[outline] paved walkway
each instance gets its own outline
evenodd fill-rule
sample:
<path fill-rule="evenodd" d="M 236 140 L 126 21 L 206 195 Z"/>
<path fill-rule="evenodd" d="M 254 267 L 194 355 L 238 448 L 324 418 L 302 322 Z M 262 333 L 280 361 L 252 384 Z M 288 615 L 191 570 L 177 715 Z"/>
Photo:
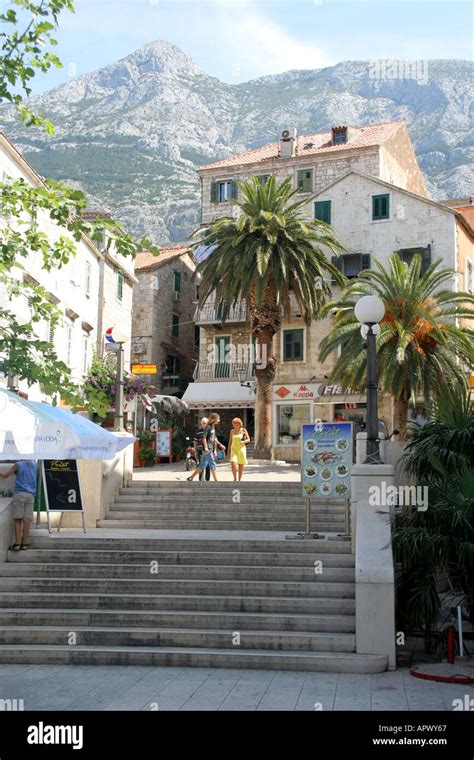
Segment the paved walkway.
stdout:
<path fill-rule="evenodd" d="M 206 711 L 229 710 L 337 711 L 342 710 L 367 711 L 409 711 L 413 710 L 436 711 L 453 710 L 453 699 L 464 699 L 466 694 L 474 698 L 474 688 L 463 685 L 436 683 L 413 678 L 406 669 L 373 675 L 361 675 L 283 671 L 131 666 L 88 666 L 0 665 L 0 699 L 24 699 L 24 710 L 202 710 Z"/>
<path fill-rule="evenodd" d="M 290 482 L 300 482 L 300 466 L 296 464 L 260 464 L 254 463 L 250 460 L 244 471 L 243 481 Z M 165 481 L 170 480 L 185 480 L 191 474 L 186 471 L 184 461 L 170 463 L 163 463 L 153 467 L 135 468 L 133 476 L 134 481 L 147 480 Z M 217 476 L 220 481 L 233 481 L 230 462 L 226 462 L 217 466 Z"/>

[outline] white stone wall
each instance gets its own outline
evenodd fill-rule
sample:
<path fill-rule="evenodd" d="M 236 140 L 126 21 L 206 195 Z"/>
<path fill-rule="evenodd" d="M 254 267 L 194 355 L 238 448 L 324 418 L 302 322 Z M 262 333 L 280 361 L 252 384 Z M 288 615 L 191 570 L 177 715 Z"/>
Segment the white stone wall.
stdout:
<path fill-rule="evenodd" d="M 102 342 L 103 325 L 108 322 L 117 323 L 130 334 L 131 330 L 132 275 L 127 275 L 134 262 L 127 262 L 124 266 L 124 292 L 122 304 L 116 303 L 112 295 L 115 285 L 113 273 L 113 254 L 107 257 L 100 252 L 93 242 L 84 237 L 79 242 L 75 242 L 76 254 L 66 265 L 48 272 L 43 269 L 41 255 L 32 252 L 24 262 L 25 273 L 47 289 L 64 317 L 54 333 L 53 344 L 59 358 L 71 368 L 72 378 L 78 384 L 83 381 L 84 369 L 88 370 L 94 351 Z M 22 178 L 33 186 L 40 186 L 40 181 L 31 169 L 11 147 L 5 139 L 0 137 L 0 180 Z M 54 224 L 46 213 L 38 213 L 37 227 L 46 234 L 50 240 L 57 240 L 61 235 L 68 236 L 68 232 Z M 46 398 L 37 385 L 29 388 L 22 382 L 21 389 L 28 393 L 29 398 L 41 400 Z M 49 325 L 45 322 L 37 324 L 35 330 L 39 338 L 48 340 L 50 336 Z M 101 299 L 101 268 L 104 268 L 105 307 Z M 12 271 L 12 276 L 23 277 L 21 270 Z M 0 216 L 0 226 L 7 221 Z"/>

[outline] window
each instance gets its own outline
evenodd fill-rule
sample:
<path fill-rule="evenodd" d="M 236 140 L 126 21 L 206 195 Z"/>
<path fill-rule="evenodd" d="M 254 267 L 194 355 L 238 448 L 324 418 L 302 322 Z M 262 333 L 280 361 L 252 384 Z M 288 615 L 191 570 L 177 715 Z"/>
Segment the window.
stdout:
<path fill-rule="evenodd" d="M 302 329 L 283 330 L 283 361 L 304 361 L 304 330 Z"/>
<path fill-rule="evenodd" d="M 313 169 L 305 169 L 297 171 L 297 188 L 299 192 L 308 193 L 313 192 Z"/>
<path fill-rule="evenodd" d="M 300 441 L 301 425 L 311 421 L 311 409 L 309 404 L 296 404 L 288 406 L 282 405 L 278 405 L 277 427 L 277 444 L 282 445 L 298 445 Z"/>
<path fill-rule="evenodd" d="M 122 302 L 123 296 L 123 275 L 120 271 L 117 274 L 117 299 Z"/>
<path fill-rule="evenodd" d="M 260 185 L 265 185 L 268 180 L 270 176 L 269 174 L 264 174 L 256 177 L 257 180 Z"/>
<path fill-rule="evenodd" d="M 86 262 L 85 269 L 85 293 L 86 297 L 90 297 L 91 279 L 91 266 L 90 262 Z"/>
<path fill-rule="evenodd" d="M 173 313 L 172 316 L 172 328 L 171 333 L 173 337 L 179 337 L 179 325 L 180 319 L 179 315 Z"/>
<path fill-rule="evenodd" d="M 350 279 L 357 277 L 362 270 L 370 269 L 371 263 L 371 259 L 370 254 L 365 254 L 357 253 L 355 254 L 347 254 L 337 257 L 332 257 L 331 261 L 334 266 L 338 268 L 341 273 L 346 277 Z"/>
<path fill-rule="evenodd" d="M 200 327 L 196 324 L 194 327 L 194 347 L 198 349 L 200 344 Z"/>
<path fill-rule="evenodd" d="M 173 289 L 174 287 L 174 292 L 180 292 L 181 288 L 181 273 L 178 271 L 174 271 L 174 284 Z"/>
<path fill-rule="evenodd" d="M 319 220 L 328 224 L 331 224 L 331 201 L 317 201 L 314 205 L 314 215 L 315 219 Z"/>
<path fill-rule="evenodd" d="M 86 375 L 88 370 L 88 352 L 89 340 L 87 335 L 83 335 L 83 364 L 82 371 L 84 375 Z"/>
<path fill-rule="evenodd" d="M 338 129 L 334 127 L 332 131 L 333 139 L 333 145 L 344 144 L 347 142 L 347 128 L 346 127 Z"/>
<path fill-rule="evenodd" d="M 66 326 L 66 363 L 70 368 L 71 366 L 72 340 L 73 330 L 72 322 L 68 322 Z"/>
<path fill-rule="evenodd" d="M 410 265 L 413 259 L 416 254 L 420 255 L 422 260 L 420 275 L 423 276 L 426 271 L 431 264 L 431 245 L 429 244 L 425 247 L 416 247 L 403 249 L 399 249 L 398 253 L 400 257 L 406 264 Z"/>
<path fill-rule="evenodd" d="M 372 196 L 372 219 L 375 220 L 389 219 L 390 214 L 389 201 L 390 197 L 389 194 L 385 194 L 381 195 L 376 195 Z"/>
<path fill-rule="evenodd" d="M 223 181 L 211 181 L 211 202 L 218 203 L 223 203 L 237 197 L 237 183 L 233 180 L 227 180 Z"/>
<path fill-rule="evenodd" d="M 468 293 L 474 293 L 474 272 L 472 260 L 469 257 L 466 261 L 465 289 Z"/>
<path fill-rule="evenodd" d="M 172 355 L 168 355 L 166 358 L 164 375 L 179 375 L 180 369 L 180 360 L 178 356 Z"/>

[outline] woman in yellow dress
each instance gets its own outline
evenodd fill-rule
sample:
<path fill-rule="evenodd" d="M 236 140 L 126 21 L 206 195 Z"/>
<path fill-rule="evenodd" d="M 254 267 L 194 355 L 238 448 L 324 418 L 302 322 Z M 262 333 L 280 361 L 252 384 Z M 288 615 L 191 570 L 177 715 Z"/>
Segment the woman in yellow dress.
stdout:
<path fill-rule="evenodd" d="M 238 467 L 238 480 L 240 481 L 242 478 L 244 467 L 247 463 L 246 450 L 246 444 L 250 443 L 250 438 L 247 431 L 243 426 L 243 421 L 239 418 L 232 419 L 232 427 L 229 438 L 230 459 L 232 468 L 233 479 L 237 482 L 237 465 Z"/>

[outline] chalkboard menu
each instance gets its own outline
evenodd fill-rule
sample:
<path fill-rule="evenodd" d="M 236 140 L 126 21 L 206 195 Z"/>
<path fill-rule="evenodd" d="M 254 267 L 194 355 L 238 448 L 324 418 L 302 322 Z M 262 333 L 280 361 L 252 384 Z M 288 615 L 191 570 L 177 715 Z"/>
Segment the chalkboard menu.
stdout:
<path fill-rule="evenodd" d="M 43 460 L 43 476 L 44 490 L 46 498 L 46 503 L 48 511 L 72 512 L 84 512 L 79 477 L 76 460 Z"/>
<path fill-rule="evenodd" d="M 302 451 L 302 495 L 306 497 L 315 497 L 319 499 L 350 498 L 351 489 L 352 447 L 352 422 L 347 422 L 304 424 L 301 431 Z"/>

